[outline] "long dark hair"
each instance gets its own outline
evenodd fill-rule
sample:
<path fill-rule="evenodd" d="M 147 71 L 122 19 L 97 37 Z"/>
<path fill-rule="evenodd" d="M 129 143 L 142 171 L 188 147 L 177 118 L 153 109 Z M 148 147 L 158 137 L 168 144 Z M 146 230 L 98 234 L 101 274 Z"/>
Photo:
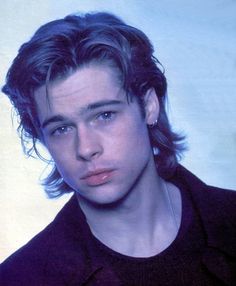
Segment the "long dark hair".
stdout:
<path fill-rule="evenodd" d="M 108 13 L 90 13 L 83 15 L 69 15 L 63 19 L 52 21 L 40 27 L 29 41 L 21 46 L 18 54 L 8 72 L 2 91 L 7 94 L 14 106 L 19 117 L 19 131 L 25 153 L 31 156 L 35 153 L 40 157 L 36 144 L 41 138 L 39 130 L 39 123 L 34 98 L 34 90 L 56 79 L 66 77 L 80 67 L 94 61 L 102 64 L 109 62 L 119 70 L 122 85 L 128 96 L 136 96 L 142 108 L 142 97 L 150 88 L 154 88 L 158 97 L 160 105 L 160 113 L 157 125 L 148 129 L 152 146 L 156 151 L 155 158 L 159 174 L 166 178 L 173 174 L 183 149 L 183 137 L 173 132 L 169 123 L 165 109 L 167 85 L 165 76 L 161 64 L 153 54 L 154 52 L 152 45 L 146 35 L 139 30 L 126 24 L 116 16 Z M 54 164 L 53 170 L 44 181 L 45 189 L 50 197 L 60 196 L 64 193 L 74 191 L 65 183 Z"/>

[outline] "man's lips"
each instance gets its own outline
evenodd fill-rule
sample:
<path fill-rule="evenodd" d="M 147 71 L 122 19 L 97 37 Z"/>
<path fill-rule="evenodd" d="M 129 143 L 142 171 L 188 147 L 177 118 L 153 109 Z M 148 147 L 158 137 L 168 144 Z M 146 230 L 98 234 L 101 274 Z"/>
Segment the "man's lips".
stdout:
<path fill-rule="evenodd" d="M 96 186 L 104 184 L 110 181 L 113 175 L 114 169 L 99 169 L 91 172 L 89 172 L 82 177 L 81 180 L 83 180 L 87 185 L 92 186 Z"/>

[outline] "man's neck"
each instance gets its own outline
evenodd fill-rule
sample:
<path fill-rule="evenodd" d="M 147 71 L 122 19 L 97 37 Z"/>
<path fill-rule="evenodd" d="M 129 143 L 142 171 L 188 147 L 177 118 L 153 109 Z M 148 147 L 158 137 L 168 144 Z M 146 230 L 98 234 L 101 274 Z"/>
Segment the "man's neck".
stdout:
<path fill-rule="evenodd" d="M 152 256 L 162 251 L 169 246 L 176 236 L 179 228 L 181 213 L 181 199 L 178 189 L 171 184 L 164 181 L 157 174 L 155 169 L 153 169 L 147 181 L 145 179 L 130 192 L 126 198 L 117 204 L 101 207 L 96 207 L 83 200 L 82 198 L 78 198 L 80 206 L 86 217 L 89 226 L 94 236 L 104 244 L 117 252 L 127 255 L 137 257 L 145 257 Z"/>

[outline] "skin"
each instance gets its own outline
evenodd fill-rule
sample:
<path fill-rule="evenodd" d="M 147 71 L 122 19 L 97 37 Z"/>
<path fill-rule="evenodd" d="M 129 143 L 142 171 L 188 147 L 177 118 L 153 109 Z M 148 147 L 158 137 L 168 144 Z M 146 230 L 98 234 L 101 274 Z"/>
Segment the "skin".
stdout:
<path fill-rule="evenodd" d="M 86 217 L 91 230 L 95 236 L 110 248 L 124 254 L 137 257 L 150 256 L 162 251 L 173 241 L 177 233 L 180 220 L 180 202 L 179 193 L 173 185 L 168 184 L 168 188 L 173 190 L 173 205 L 178 218 L 178 226 L 173 219 L 164 190 L 164 182 L 157 174 L 149 138 L 147 125 L 152 124 L 158 118 L 159 110 L 159 103 L 154 90 L 150 89 L 144 96 L 145 119 L 141 114 L 140 108 L 135 100 L 128 102 L 124 91 L 121 87 L 115 70 L 105 65 L 91 64 L 79 69 L 65 79 L 52 83 L 49 87 L 49 102 L 46 93 L 45 85 L 35 91 L 35 97 L 44 143 L 54 160 L 59 172 L 69 186 L 76 191 L 79 203 Z M 92 176 L 90 172 L 96 172 L 100 170 L 103 173 Z"/>

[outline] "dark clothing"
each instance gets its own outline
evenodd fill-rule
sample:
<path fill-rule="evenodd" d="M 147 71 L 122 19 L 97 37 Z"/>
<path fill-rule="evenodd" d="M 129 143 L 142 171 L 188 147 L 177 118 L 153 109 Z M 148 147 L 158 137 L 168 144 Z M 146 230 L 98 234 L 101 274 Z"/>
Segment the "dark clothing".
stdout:
<path fill-rule="evenodd" d="M 182 202 L 182 219 L 180 229 L 175 240 L 166 250 L 155 256 L 148 258 L 133 258 L 118 253 L 110 249 L 97 240 L 91 233 L 84 216 L 74 196 L 59 213 L 53 222 L 27 244 L 7 259 L 1 266 L 1 276 L 0 285 L 58 285 L 113 285 L 207 285 L 236 285 L 236 192 L 207 186 L 183 167 L 179 165 L 173 178 L 169 179 L 181 190 Z"/>

